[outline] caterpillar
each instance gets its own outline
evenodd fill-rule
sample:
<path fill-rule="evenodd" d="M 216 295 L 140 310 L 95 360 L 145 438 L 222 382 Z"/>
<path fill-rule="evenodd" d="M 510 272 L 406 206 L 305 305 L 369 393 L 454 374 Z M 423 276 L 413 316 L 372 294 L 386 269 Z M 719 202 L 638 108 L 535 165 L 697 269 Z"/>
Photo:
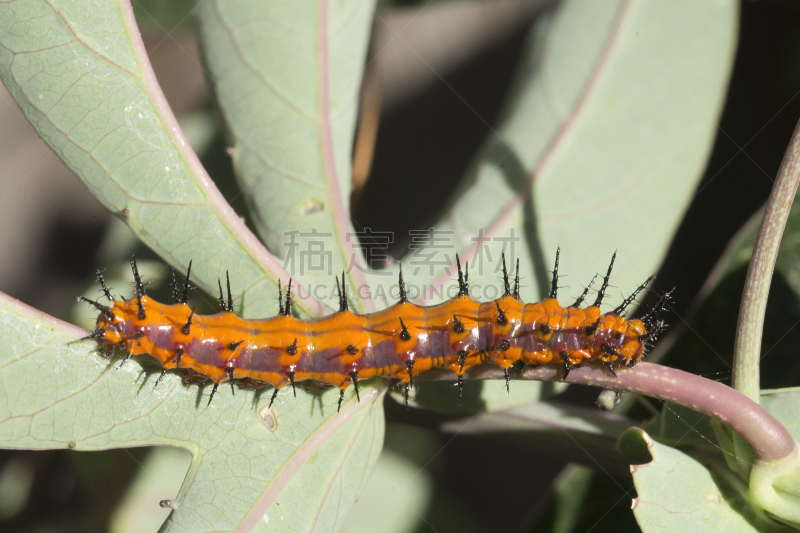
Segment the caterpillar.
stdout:
<path fill-rule="evenodd" d="M 404 385 L 406 402 L 415 376 L 437 367 L 455 372 L 461 395 L 464 373 L 476 365 L 490 363 L 503 368 L 508 389 L 512 365 L 563 364 L 562 380 L 567 378 L 571 369 L 596 360 L 615 376 L 617 367 L 634 367 L 664 325 L 653 318 L 669 295 L 665 294 L 642 319 L 627 320 L 623 312 L 655 277 L 651 276 L 610 313 L 600 311 L 616 256 L 615 252 L 593 305 L 581 308 L 597 275 L 573 304 L 562 308 L 557 299 L 559 254 L 557 250 L 549 296 L 540 302 L 525 304 L 519 298 L 519 259 L 512 288 L 503 254 L 502 261 L 504 292 L 497 300 L 481 303 L 470 298 L 468 280 L 457 258 L 459 292 L 445 303 L 426 307 L 409 302 L 401 269 L 399 273 L 399 302 L 383 311 L 365 315 L 350 312 L 344 276 L 336 281 L 339 297 L 339 311 L 322 318 L 303 321 L 292 316 L 291 278 L 284 295 L 279 281 L 279 314 L 272 318 L 248 321 L 235 315 L 227 273 L 227 301 L 219 282 L 221 313 L 208 316 L 197 315 L 187 305 L 191 262 L 181 291 L 173 277 L 174 305 L 160 304 L 147 296 L 134 257 L 131 263 L 136 293 L 130 300 L 114 300 L 99 270 L 96 275 L 109 306 L 80 296 L 99 311 L 95 332 L 85 338 L 99 341 L 106 356 L 119 346 L 128 351 L 120 366 L 133 356 L 147 354 L 158 360 L 162 368 L 155 387 L 170 369 L 186 370 L 186 382 L 213 381 L 209 404 L 221 383 L 239 380 L 243 385 L 259 388 L 270 384 L 274 389 L 270 402 L 270 408 L 281 388 L 290 384 L 296 396 L 296 383 L 311 380 L 340 388 L 339 408 L 347 388 L 352 385 L 359 401 L 359 381 L 379 376 L 396 380 Z"/>

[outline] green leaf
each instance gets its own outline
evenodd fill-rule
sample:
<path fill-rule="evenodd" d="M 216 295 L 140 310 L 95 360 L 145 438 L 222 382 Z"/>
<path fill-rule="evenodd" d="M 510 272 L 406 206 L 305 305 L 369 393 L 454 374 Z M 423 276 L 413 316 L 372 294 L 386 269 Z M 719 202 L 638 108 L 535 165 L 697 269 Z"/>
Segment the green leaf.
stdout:
<path fill-rule="evenodd" d="M 279 2 L 226 2 L 215 0 L 198 3 L 197 13 L 201 40 L 216 95 L 231 132 L 233 143 L 233 162 L 240 186 L 250 203 L 253 220 L 268 249 L 283 262 L 285 268 L 309 283 L 311 290 L 326 286 L 328 295 L 333 287 L 333 276 L 347 269 L 351 287 L 365 286 L 361 256 L 349 217 L 352 145 L 362 73 L 374 11 L 374 1 L 311 2 L 286 0 Z M 353 304 L 373 310 L 372 300 L 354 299 Z"/>
<path fill-rule="evenodd" d="M 782 423 L 796 440 L 800 440 L 800 388 L 787 388 L 781 389 L 765 390 L 761 392 L 761 404 L 766 409 Z"/>
<path fill-rule="evenodd" d="M 360 402 L 351 394 L 337 414 L 338 389 L 320 393 L 299 393 L 295 399 L 288 389 L 278 396 L 272 409 L 267 409 L 265 396 L 257 391 L 220 389 L 208 407 L 208 386 L 184 386 L 179 374 L 169 373 L 155 390 L 153 386 L 158 372 L 131 361 L 118 370 L 119 360 L 106 360 L 96 354 L 96 344 L 76 340 L 87 333 L 36 311 L 4 295 L 0 300 L 0 398 L 0 447 L 89 450 L 157 445 L 183 447 L 192 453 L 193 461 L 179 495 L 172 495 L 178 506 L 167 522 L 168 531 L 230 530 L 267 521 L 274 530 L 312 529 L 331 530 L 339 525 L 359 488 L 363 486 L 380 451 L 383 437 L 383 382 L 362 385 Z"/>
<path fill-rule="evenodd" d="M 800 471 L 797 448 L 794 453 L 785 458 L 770 463 L 754 465 L 750 479 L 750 497 L 777 516 L 800 529 Z M 800 434 L 800 389 L 794 388 L 762 391 L 761 404 L 784 425 L 797 440 Z"/>
<path fill-rule="evenodd" d="M 384 450 L 374 468 L 361 497 L 348 514 L 342 532 L 379 531 L 386 533 L 414 531 L 419 525 L 423 514 L 431 499 L 433 490 L 433 482 L 429 473 L 418 464 L 391 450 Z"/>
<path fill-rule="evenodd" d="M 711 426 L 713 419 L 704 414 L 676 404 L 665 402 L 664 407 L 660 415 L 651 419 L 643 428 L 661 443 L 676 447 L 699 446 L 716 448 L 716 436 Z"/>
<path fill-rule="evenodd" d="M 800 252 L 796 243 L 800 240 L 800 207 L 796 207 L 793 203 L 789 216 L 781 243 L 782 243 L 776 264 L 776 270 L 779 271 L 784 275 L 796 294 L 800 294 Z"/>
<path fill-rule="evenodd" d="M 543 452 L 555 450 L 593 466 L 625 472 L 628 464 L 617 451 L 616 444 L 618 437 L 633 424 L 630 419 L 613 414 L 556 402 L 539 401 L 520 405 L 499 411 L 481 413 L 443 424 L 443 432 L 460 435 L 491 436 L 501 438 L 504 447 L 510 443 L 534 456 Z"/>
<path fill-rule="evenodd" d="M 115 510 L 109 528 L 112 533 L 129 533 L 133 531 L 157 531 L 169 515 L 170 511 L 169 507 L 155 509 L 155 503 L 166 500 L 171 500 L 177 493 L 191 461 L 191 456 L 185 450 L 168 447 L 161 447 L 152 450 L 143 462 L 134 480 L 129 487 L 124 499 Z"/>
<path fill-rule="evenodd" d="M 459 397 L 457 382 L 422 382 L 417 385 L 414 397 L 414 404 L 434 411 L 460 414 L 482 412 L 492 412 L 524 404 L 535 402 L 543 398 L 550 397 L 566 390 L 566 384 L 555 382 L 512 381 L 507 391 L 504 381 L 473 380 L 464 382 L 462 396 Z M 401 401 L 399 392 L 395 397 Z"/>
<path fill-rule="evenodd" d="M 565 467 L 552 484 L 543 506 L 541 500 L 535 507 L 536 519 L 526 531 L 550 531 L 554 533 L 566 533 L 599 530 L 612 530 L 617 532 L 640 531 L 626 505 L 621 502 L 628 499 L 625 494 L 630 486 L 629 476 L 615 478 L 604 472 L 591 468 L 575 464 L 570 464 Z"/>
<path fill-rule="evenodd" d="M 207 291 L 215 290 L 217 279 L 230 270 L 234 292 L 244 294 L 242 301 L 248 315 L 263 316 L 274 313 L 277 280 L 281 275 L 281 266 L 264 249 L 217 190 L 186 141 L 156 82 L 135 23 L 130 5 L 126 0 L 95 0 L 90 7 L 82 2 L 19 0 L 5 4 L 0 19 L 0 77 L 38 133 L 81 179 L 104 206 L 127 222 L 139 238 L 171 264 L 183 271 L 193 259 L 192 279 Z M 320 314 L 321 308 L 314 298 L 298 301 L 298 306 L 311 314 Z"/>
<path fill-rule="evenodd" d="M 498 289 L 500 251 L 505 249 L 507 258 L 521 257 L 523 300 L 536 301 L 548 288 L 555 248 L 562 247 L 561 272 L 570 274 L 560 294 L 564 301 L 576 298 L 595 273 L 604 272 L 614 249 L 619 253 L 607 304 L 615 304 L 658 268 L 702 174 L 715 137 L 737 40 L 737 4 L 730 0 L 715 2 L 624 0 L 596 3 L 568 0 L 560 3 L 551 17 L 543 17 L 530 34 L 501 123 L 487 141 L 464 178 L 459 191 L 435 227 L 438 232 L 452 232 L 453 251 L 427 245 L 402 262 L 407 276 L 438 287 L 454 277 L 454 269 L 439 269 L 430 277 L 423 256 L 431 253 L 453 265 L 455 250 L 473 265 L 470 275 L 472 292 L 480 299 L 491 299 Z M 517 239 L 514 247 L 508 246 L 508 238 Z M 479 235 L 486 240 L 478 246 L 475 240 Z"/>
<path fill-rule="evenodd" d="M 441 482 L 442 467 L 445 461 L 440 434 L 434 431 L 399 423 L 387 424 L 385 447 L 364 490 L 346 518 L 342 528 L 343 533 L 378 531 L 385 533 L 397 533 L 417 531 L 423 528 L 471 533 L 486 530 L 463 510 L 464 502 L 461 494 L 451 494 Z M 438 524 L 444 524 L 444 530 Z"/>
<path fill-rule="evenodd" d="M 617 450 L 633 465 L 645 464 L 651 462 L 653 458 L 650 453 L 647 441 L 641 438 L 641 429 L 632 427 L 621 434 L 617 442 Z"/>
<path fill-rule="evenodd" d="M 633 501 L 633 512 L 644 533 L 672 531 L 715 532 L 723 530 L 730 533 L 739 532 L 791 531 L 786 527 L 775 523 L 747 499 L 748 487 L 722 463 L 715 461 L 700 461 L 684 452 L 653 441 L 644 431 L 638 430 L 640 437 L 644 442 L 653 458 L 652 462 L 631 468 L 638 497 Z"/>
<path fill-rule="evenodd" d="M 569 533 L 575 530 L 575 526 L 581 515 L 575 511 L 582 508 L 590 488 L 590 484 L 595 474 L 594 470 L 583 466 L 575 465 L 568 465 L 555 480 L 552 485 L 551 501 L 546 510 L 544 520 L 552 522 L 547 524 L 554 533 Z M 537 523 L 537 527 L 544 525 Z"/>

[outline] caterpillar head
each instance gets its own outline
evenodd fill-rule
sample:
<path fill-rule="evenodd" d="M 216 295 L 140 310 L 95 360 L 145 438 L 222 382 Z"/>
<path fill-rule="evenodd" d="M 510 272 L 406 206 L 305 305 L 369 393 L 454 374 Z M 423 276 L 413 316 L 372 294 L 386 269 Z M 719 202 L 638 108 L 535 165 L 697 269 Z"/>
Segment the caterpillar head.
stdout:
<path fill-rule="evenodd" d="M 105 306 L 97 302 L 81 296 L 77 300 L 90 304 L 100 312 L 97 321 L 97 326 L 94 333 L 83 339 L 97 339 L 107 345 L 112 345 L 117 344 L 123 340 L 122 331 L 121 327 L 124 322 L 124 313 L 119 302 L 111 300 L 111 306 Z"/>
<path fill-rule="evenodd" d="M 118 302 L 114 301 L 108 308 L 109 312 L 101 311 L 98 317 L 96 330 L 103 332 L 102 341 L 115 345 L 124 341 L 123 330 L 126 320 L 124 308 L 120 306 Z"/>

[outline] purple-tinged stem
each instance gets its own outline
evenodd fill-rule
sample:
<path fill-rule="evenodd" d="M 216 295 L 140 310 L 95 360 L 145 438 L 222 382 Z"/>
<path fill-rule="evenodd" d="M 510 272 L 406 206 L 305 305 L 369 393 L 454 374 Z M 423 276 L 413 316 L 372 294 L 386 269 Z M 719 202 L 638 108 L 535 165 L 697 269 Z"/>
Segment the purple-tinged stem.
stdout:
<path fill-rule="evenodd" d="M 615 378 L 604 369 L 588 365 L 572 370 L 566 381 L 570 382 L 638 393 L 672 402 L 711 416 L 734 430 L 749 442 L 755 451 L 757 460 L 773 461 L 787 457 L 794 449 L 794 439 L 783 425 L 760 405 L 736 390 L 723 384 L 679 370 L 650 363 L 641 363 L 633 369 L 619 369 Z M 518 379 L 545 381 L 559 381 L 563 372 L 560 367 L 548 365 L 535 368 L 526 368 Z M 504 373 L 497 367 L 483 366 L 472 369 L 467 375 L 469 379 L 504 379 Z M 416 380 L 451 380 L 456 378 L 453 372 L 432 374 L 428 373 L 420 375 Z"/>
<path fill-rule="evenodd" d="M 800 179 L 800 123 L 798 123 L 785 154 L 767 204 L 750 261 L 739 313 L 733 360 L 733 387 L 755 401 L 759 402 L 760 380 L 760 355 L 764 318 L 771 281 L 781 240 Z"/>

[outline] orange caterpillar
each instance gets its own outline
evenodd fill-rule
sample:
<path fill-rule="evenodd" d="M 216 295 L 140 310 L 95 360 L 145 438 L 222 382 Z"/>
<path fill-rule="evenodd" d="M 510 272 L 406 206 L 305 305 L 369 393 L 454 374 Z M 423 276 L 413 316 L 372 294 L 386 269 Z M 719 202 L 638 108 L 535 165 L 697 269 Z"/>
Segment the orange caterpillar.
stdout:
<path fill-rule="evenodd" d="M 468 283 L 458 262 L 459 294 L 443 304 L 425 307 L 408 302 L 401 270 L 399 281 L 400 302 L 383 311 L 363 316 L 349 311 L 343 276 L 338 312 L 323 318 L 302 321 L 291 316 L 291 281 L 284 297 L 279 285 L 280 309 L 276 317 L 259 320 L 245 320 L 234 315 L 229 280 L 227 303 L 220 288 L 221 314 L 198 317 L 187 305 L 191 262 L 181 294 L 174 286 L 175 305 L 165 305 L 154 301 L 146 295 L 134 258 L 130 259 L 137 293 L 131 300 L 114 301 L 98 270 L 98 280 L 111 305 L 107 306 L 81 297 L 100 311 L 95 332 L 86 339 L 98 339 L 108 354 L 117 346 L 126 348 L 129 357 L 148 353 L 164 367 L 155 385 L 169 369 L 185 369 L 187 381 L 214 381 L 209 404 L 221 382 L 239 380 L 252 387 L 274 386 L 271 404 L 281 387 L 310 379 L 340 388 L 339 406 L 346 388 L 352 384 L 358 397 L 358 381 L 378 376 L 395 379 L 405 384 L 406 399 L 414 377 L 432 368 L 444 368 L 457 374 L 460 388 L 465 371 L 484 362 L 496 365 L 504 370 L 508 387 L 509 368 L 516 364 L 535 365 L 556 362 L 562 364 L 564 380 L 572 368 L 597 360 L 615 375 L 615 367 L 633 367 L 642 357 L 647 343 L 653 340 L 662 326 L 651 319 L 666 296 L 641 320 L 625 320 L 623 311 L 654 277 L 650 278 L 613 311 L 602 314 L 599 308 L 607 288 L 615 253 L 595 302 L 590 307 L 580 308 L 594 280 L 573 305 L 561 308 L 556 298 L 558 262 L 557 251 L 550 296 L 539 303 L 523 304 L 519 299 L 519 263 L 512 291 L 503 258 L 505 294 L 492 302 L 477 303 L 468 294 Z"/>

